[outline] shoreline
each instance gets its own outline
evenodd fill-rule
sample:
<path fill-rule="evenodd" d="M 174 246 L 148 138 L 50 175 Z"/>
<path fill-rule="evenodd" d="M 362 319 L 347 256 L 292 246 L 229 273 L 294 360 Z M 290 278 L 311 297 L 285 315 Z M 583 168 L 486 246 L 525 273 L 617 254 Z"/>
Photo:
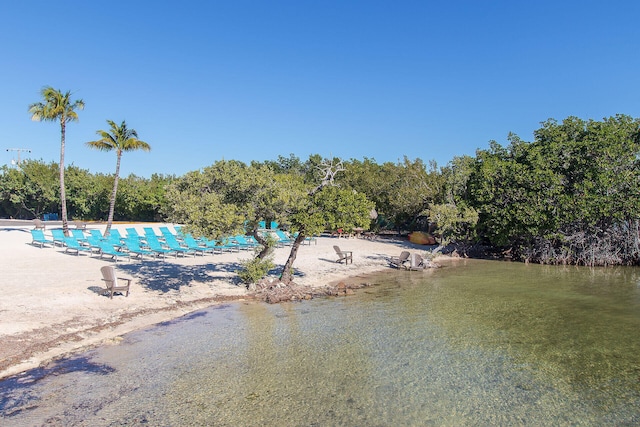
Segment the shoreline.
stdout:
<path fill-rule="evenodd" d="M 102 345 L 117 344 L 124 334 L 178 318 L 193 312 L 226 303 L 259 302 L 237 279 L 234 272 L 241 261 L 253 255 L 248 251 L 211 255 L 170 258 L 166 260 L 122 261 L 116 263 L 94 256 L 65 254 L 61 247 L 40 248 L 30 244 L 32 226 L 0 226 L 0 255 L 7 266 L 0 301 L 0 380 L 40 367 L 56 359 Z M 320 237 L 315 245 L 302 245 L 295 263 L 297 284 L 318 288 L 343 281 L 352 282 L 361 276 L 388 270 L 388 257 L 397 255 L 403 250 L 425 253 L 427 248 L 406 241 L 387 239 L 373 240 Z M 116 296 L 112 300 L 100 294 L 102 283 L 99 268 L 104 265 L 115 265 L 118 277 L 133 277 L 130 297 Z M 338 245 L 344 250 L 353 250 L 354 264 L 337 264 L 333 245 Z M 125 235 L 125 227 L 136 227 L 141 233 L 143 226 L 157 228 L 163 223 L 113 224 Z M 289 254 L 290 247 L 276 248 L 274 262 L 281 267 Z M 104 230 L 105 225 L 89 223 L 87 228 Z"/>

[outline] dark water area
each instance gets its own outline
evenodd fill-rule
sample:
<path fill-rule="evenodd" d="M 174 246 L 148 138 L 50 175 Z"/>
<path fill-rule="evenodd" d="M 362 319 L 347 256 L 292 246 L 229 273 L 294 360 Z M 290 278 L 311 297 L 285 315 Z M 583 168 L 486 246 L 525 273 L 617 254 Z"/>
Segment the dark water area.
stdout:
<path fill-rule="evenodd" d="M 200 311 L 180 319 L 127 335 L 119 345 L 101 347 L 0 382 L 0 426 L 111 426 L 134 425 L 173 426 L 404 426 L 569 425 L 573 426 L 640 425 L 640 270 L 635 268 L 588 269 L 470 260 L 429 272 L 390 271 L 367 279 L 376 284 L 352 296 L 276 305 L 237 303 Z"/>

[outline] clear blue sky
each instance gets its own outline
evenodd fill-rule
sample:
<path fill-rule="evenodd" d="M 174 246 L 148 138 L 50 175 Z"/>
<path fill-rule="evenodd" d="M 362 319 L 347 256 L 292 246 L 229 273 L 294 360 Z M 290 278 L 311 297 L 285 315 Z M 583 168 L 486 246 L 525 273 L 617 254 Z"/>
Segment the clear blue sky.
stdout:
<path fill-rule="evenodd" d="M 369 157 L 381 162 L 417 157 L 444 165 L 457 155 L 473 155 L 492 139 L 504 144 L 510 131 L 529 141 L 544 119 L 572 116 L 597 120 L 619 113 L 640 117 L 640 2 L 635 0 L 449 1 L 257 1 L 34 1 L 4 1 L 0 7 L 0 57 L 2 61 L 0 111 L 0 166 L 17 156 L 5 148 L 30 148 L 32 152 L 21 156 L 47 161 L 59 161 L 59 125 L 31 122 L 27 105 L 40 100 L 39 90 L 46 85 L 72 93 L 87 103 L 79 122 L 68 125 L 66 162 L 94 172 L 113 173 L 116 154 L 89 150 L 83 143 L 96 138 L 96 130 L 109 128 L 105 120 L 126 121 L 153 150 L 124 154 L 121 174 L 147 176 L 154 172 L 179 175 L 207 166 L 220 159 L 269 160 L 292 153 L 304 160 L 312 153 L 349 159 Z"/>

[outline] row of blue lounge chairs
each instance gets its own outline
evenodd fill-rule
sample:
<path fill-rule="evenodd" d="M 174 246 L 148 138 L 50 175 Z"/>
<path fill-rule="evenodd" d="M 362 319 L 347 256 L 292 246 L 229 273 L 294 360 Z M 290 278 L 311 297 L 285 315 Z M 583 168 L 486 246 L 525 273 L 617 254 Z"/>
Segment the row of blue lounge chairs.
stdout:
<path fill-rule="evenodd" d="M 197 239 L 188 234 L 183 234 L 177 226 L 175 235 L 166 227 L 160 227 L 161 234 L 157 235 L 151 227 L 144 227 L 144 235 L 140 235 L 134 227 L 125 229 L 127 234 L 123 236 L 118 229 L 112 229 L 108 236 L 103 236 L 99 230 L 89 230 L 89 234 L 85 234 L 82 230 L 71 230 L 72 236 L 65 236 L 61 229 L 51 229 L 52 239 L 47 238 L 42 230 L 32 230 L 32 244 L 41 247 L 47 245 L 65 247 L 65 253 L 70 252 L 79 255 L 80 253 L 95 254 L 101 258 L 107 256 L 116 261 L 120 258 L 134 258 L 143 259 L 143 257 L 164 258 L 168 255 L 178 256 L 201 255 L 252 249 L 260 244 L 251 237 L 237 236 L 221 241 L 211 240 L 203 238 Z"/>

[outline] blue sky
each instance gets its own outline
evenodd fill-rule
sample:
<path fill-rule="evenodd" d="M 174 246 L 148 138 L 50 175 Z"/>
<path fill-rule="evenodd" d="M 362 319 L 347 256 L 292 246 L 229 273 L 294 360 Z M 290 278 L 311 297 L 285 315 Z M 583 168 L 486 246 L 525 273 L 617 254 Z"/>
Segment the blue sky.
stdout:
<path fill-rule="evenodd" d="M 87 103 L 79 122 L 68 125 L 66 161 L 94 173 L 113 173 L 116 154 L 89 150 L 83 143 L 95 139 L 98 129 L 109 129 L 105 120 L 126 121 L 153 150 L 124 154 L 121 172 L 149 177 L 153 172 L 178 175 L 210 165 L 219 159 L 270 160 L 293 153 L 304 160 L 310 154 L 360 159 L 368 157 L 380 162 L 401 160 L 405 156 L 436 161 L 442 167 L 455 156 L 470 155 L 493 139 L 504 145 L 510 131 L 529 141 L 544 119 L 572 116 L 597 120 L 619 113 L 640 117 L 640 24 L 640 1 L 388 1 L 153 1 L 34 1 L 27 2 L 7 1 L 0 4 L 0 57 L 2 61 L 0 111 L 0 164 L 8 164 L 16 155 L 5 148 L 31 148 L 28 158 L 59 161 L 59 125 L 31 122 L 27 105 L 40 100 L 39 90 L 46 85 L 72 93 Z"/>

